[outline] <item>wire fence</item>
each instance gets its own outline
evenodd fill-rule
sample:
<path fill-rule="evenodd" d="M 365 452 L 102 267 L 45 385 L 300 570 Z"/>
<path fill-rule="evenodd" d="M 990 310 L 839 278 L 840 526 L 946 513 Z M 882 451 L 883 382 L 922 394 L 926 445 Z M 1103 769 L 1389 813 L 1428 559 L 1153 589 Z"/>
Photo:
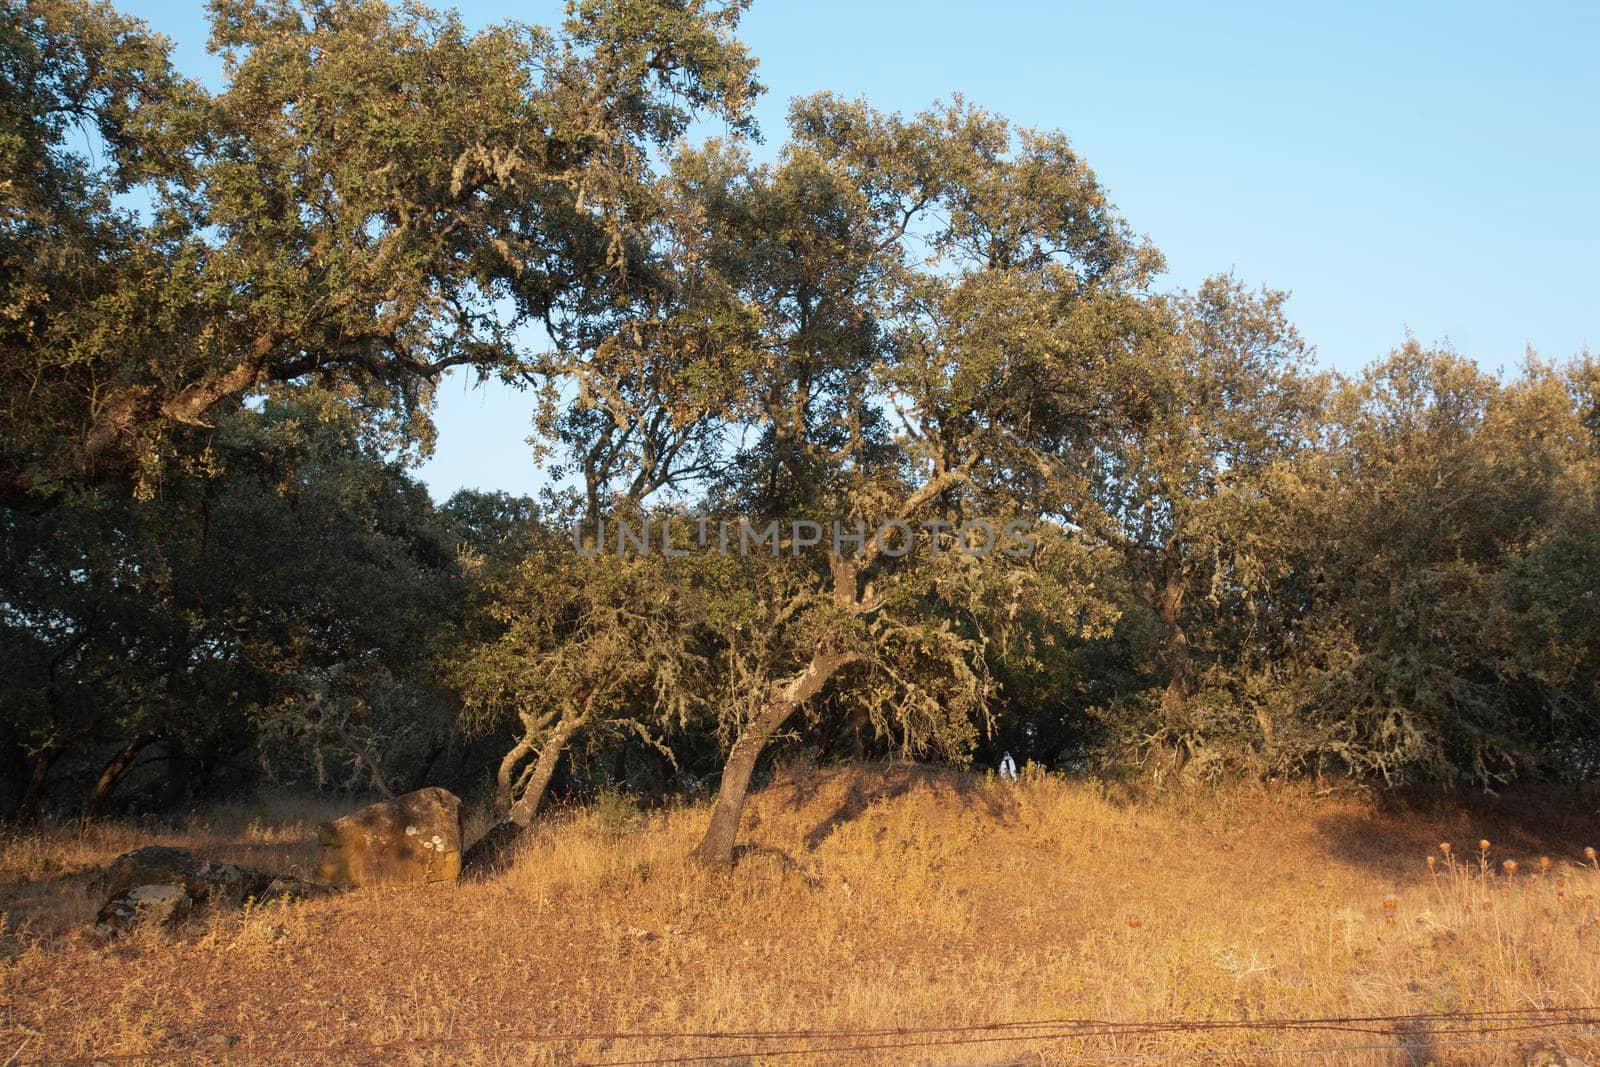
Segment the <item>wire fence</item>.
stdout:
<path fill-rule="evenodd" d="M 846 1054 L 882 1054 L 1028 1042 L 1038 1045 L 1113 1040 L 1117 1042 L 1198 1034 L 1243 1034 L 1345 1033 L 1369 1038 L 1340 1044 L 1260 1046 L 1242 1045 L 1149 1052 L 1036 1052 L 983 1067 L 1041 1067 L 1046 1064 L 1146 1062 L 1334 1055 L 1383 1050 L 1429 1052 L 1443 1048 L 1506 1046 L 1538 1039 L 1600 1035 L 1600 1007 L 1585 1006 L 1325 1017 L 1212 1020 L 1151 1020 L 1124 1022 L 1100 1019 L 1053 1019 L 910 1027 L 646 1031 L 642 1030 L 545 1032 L 511 1031 L 315 1045 L 255 1040 L 227 1048 L 187 1047 L 136 1053 L 105 1053 L 74 1059 L 20 1060 L 33 1038 L 14 1050 L 2 1065 L 166 1062 L 215 1058 L 219 1052 L 233 1063 L 264 1059 L 352 1061 L 389 1057 L 408 1051 L 458 1052 L 473 1047 L 579 1045 L 592 1043 L 683 1046 L 692 1042 L 713 1046 L 667 1055 L 620 1052 L 621 1058 L 573 1061 L 575 1067 L 642 1067 L 649 1064 L 727 1063 L 756 1059 L 792 1059 L 827 1056 L 831 1062 Z"/>
<path fill-rule="evenodd" d="M 1075 1065 L 1154 1062 L 1174 1062 L 1184 1060 L 1324 1056 L 1364 1051 L 1414 1051 L 1423 1053 L 1449 1048 L 1509 1046 L 1523 1042 L 1525 1038 L 1503 1037 L 1499 1038 L 1438 1040 L 1412 1044 L 1392 1041 L 1266 1049 L 1254 1048 L 1234 1048 L 1142 1054 L 1074 1055 L 1069 1059 L 1052 1059 L 1039 1056 L 980 1064 L 945 1065 L 945 1067 L 1061 1067 L 1068 1064 Z M 1600 1029 L 1562 1031 L 1552 1036 L 1576 1037 L 1600 1035 Z M 1433 1062 L 1424 1057 L 1419 1057 L 1419 1062 Z"/>

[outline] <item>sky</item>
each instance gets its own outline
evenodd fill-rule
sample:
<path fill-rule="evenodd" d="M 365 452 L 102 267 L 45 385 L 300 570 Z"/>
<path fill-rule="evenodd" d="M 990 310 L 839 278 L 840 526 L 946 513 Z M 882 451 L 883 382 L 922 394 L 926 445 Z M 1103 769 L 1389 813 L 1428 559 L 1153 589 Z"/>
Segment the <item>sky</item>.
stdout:
<path fill-rule="evenodd" d="M 1292 4 L 1047 2 L 1012 0 L 756 0 L 739 34 L 759 58 L 767 93 L 757 108 L 769 156 L 781 143 L 787 101 L 820 90 L 865 97 L 881 110 L 911 113 L 955 92 L 1022 125 L 1063 130 L 1134 228 L 1167 255 L 1169 286 L 1185 288 L 1218 271 L 1292 293 L 1287 309 L 1326 367 L 1353 374 L 1413 335 L 1426 344 L 1447 344 L 1491 371 L 1515 367 L 1529 346 L 1546 358 L 1566 358 L 1600 340 L 1600 5 L 1429 3 Z M 440 500 L 462 487 L 533 493 L 543 482 L 527 446 L 531 400 L 501 385 L 477 387 L 458 374 L 439 389 L 437 453 L 418 472 Z M 207 52 L 203 6 L 186 0 L 117 0 L 171 38 L 179 67 L 217 85 L 221 63 Z M 513 19 L 547 24 L 559 19 L 560 4 L 546 0 L 468 2 L 458 8 L 472 27 Z"/>

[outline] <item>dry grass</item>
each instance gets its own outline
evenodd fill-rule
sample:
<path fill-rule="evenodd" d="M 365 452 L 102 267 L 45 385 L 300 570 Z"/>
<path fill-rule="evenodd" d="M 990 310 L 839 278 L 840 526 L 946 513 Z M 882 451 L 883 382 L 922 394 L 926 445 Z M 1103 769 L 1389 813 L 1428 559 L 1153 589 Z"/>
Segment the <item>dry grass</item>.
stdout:
<path fill-rule="evenodd" d="M 1600 1004 L 1600 872 L 1581 849 L 1600 840 L 1600 823 L 1567 794 L 1530 794 L 1488 805 L 1382 806 L 1356 795 L 1314 798 L 1307 789 L 1237 790 L 1143 801 L 1111 797 L 1097 785 L 1039 778 L 1011 785 L 935 770 L 878 767 L 787 773 L 753 800 L 744 835 L 763 846 L 727 875 L 709 876 L 682 861 L 707 815 L 699 806 L 628 816 L 615 804 L 552 818 L 510 872 L 489 883 L 407 890 L 372 889 L 294 907 L 209 916 L 177 935 L 154 934 L 99 950 L 78 933 L 93 909 L 80 874 L 128 848 L 158 840 L 265 867 L 307 861 L 318 812 L 279 801 L 167 833 L 116 827 L 86 841 L 49 835 L 8 840 L 0 857 L 0 1062 L 21 1046 L 19 1061 L 187 1050 L 193 1062 L 572 1063 L 763 1051 L 748 1063 L 916 1063 L 1069 1062 L 1081 1057 L 1200 1053 L 1202 1062 L 1264 1062 L 1240 1052 L 1268 1049 L 1385 1044 L 1318 1058 L 1335 1063 L 1522 1062 L 1515 1045 L 1462 1045 L 1425 1029 L 1364 1033 L 1223 1031 L 996 1041 L 778 1057 L 777 1050 L 850 1044 L 842 1038 L 726 1041 L 699 1039 L 409 1044 L 521 1033 L 884 1028 L 1090 1017 L 1120 1021 L 1370 1015 Z M 1592 1056 L 1595 1038 L 1565 1036 L 1567 1050 Z"/>

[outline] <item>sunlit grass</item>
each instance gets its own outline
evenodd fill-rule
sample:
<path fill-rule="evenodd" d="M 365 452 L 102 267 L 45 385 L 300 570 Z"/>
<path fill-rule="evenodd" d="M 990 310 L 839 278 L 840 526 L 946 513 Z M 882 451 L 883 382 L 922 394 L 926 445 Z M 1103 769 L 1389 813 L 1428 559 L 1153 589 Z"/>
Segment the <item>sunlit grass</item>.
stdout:
<path fill-rule="evenodd" d="M 879 767 L 785 773 L 753 799 L 743 837 L 757 846 L 730 874 L 710 875 L 683 860 L 707 818 L 702 806 L 637 811 L 623 799 L 553 814 L 505 874 L 485 884 L 357 891 L 326 902 L 205 915 L 174 936 L 152 932 L 105 951 L 75 932 L 94 905 L 70 873 L 156 839 L 243 861 L 309 856 L 315 819 L 332 811 L 291 803 L 216 812 L 166 834 L 114 826 L 91 839 L 25 834 L 6 845 L 1 992 L 5 1040 L 31 1038 L 30 1056 L 137 1052 L 226 1042 L 284 1062 L 340 1061 L 340 1054 L 280 1051 L 350 1042 L 434 1041 L 505 1032 L 853 1029 L 1088 1017 L 1121 1021 L 1376 1015 L 1600 1004 L 1600 870 L 1585 840 L 1553 841 L 1532 812 L 1504 846 L 1464 808 L 1386 811 L 1358 794 L 1319 798 L 1303 787 L 1247 788 L 1153 799 L 1035 773 L 1015 784 L 939 771 Z M 1223 1032 L 1036 1040 L 831 1053 L 808 1062 L 983 1063 L 1023 1053 L 1121 1055 L 1360 1044 L 1351 1034 Z M 561 1063 L 709 1051 L 729 1043 L 681 1040 L 395 1045 L 372 1055 L 383 1062 Z M 1510 1045 L 1456 1047 L 1424 1028 L 1407 1042 L 1437 1042 L 1440 1062 L 1505 1062 Z M 1395 1063 L 1400 1035 L 1380 1033 L 1387 1049 L 1352 1051 L 1323 1062 Z M 1566 1038 L 1569 1051 L 1593 1053 L 1594 1038 Z"/>

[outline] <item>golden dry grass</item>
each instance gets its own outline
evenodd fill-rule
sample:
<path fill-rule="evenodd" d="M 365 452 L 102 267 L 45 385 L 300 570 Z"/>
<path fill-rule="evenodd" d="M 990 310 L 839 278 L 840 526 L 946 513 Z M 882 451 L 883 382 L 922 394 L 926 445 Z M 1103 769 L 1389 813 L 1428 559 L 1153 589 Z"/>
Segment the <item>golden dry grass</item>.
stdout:
<path fill-rule="evenodd" d="M 631 825 L 615 811 L 579 810 L 550 818 L 510 872 L 491 882 L 415 889 L 364 889 L 328 901 L 207 916 L 175 935 L 150 934 L 100 949 L 80 934 L 94 907 L 83 874 L 128 848 L 161 840 L 240 862 L 281 867 L 311 859 L 316 811 L 284 801 L 220 813 L 175 833 L 112 827 L 85 841 L 51 834 L 7 840 L 0 856 L 0 1063 L 167 1051 L 191 1062 L 565 1063 L 744 1053 L 750 1063 L 1045 1063 L 1189 1053 L 1189 1062 L 1265 1062 L 1252 1051 L 1345 1047 L 1317 1063 L 1523 1063 L 1523 1045 L 1465 1045 L 1437 1028 L 1376 1025 L 1363 1032 L 1210 1031 L 994 1041 L 995 1032 L 943 1033 L 944 1045 L 904 1046 L 914 1036 L 474 1042 L 483 1036 L 633 1031 L 848 1030 L 1090 1018 L 1122 1021 L 1387 1015 L 1600 1004 L 1600 873 L 1581 851 L 1600 840 L 1600 823 L 1568 793 L 1532 793 L 1490 804 L 1384 805 L 1356 794 L 1316 797 L 1305 787 L 1245 788 L 1144 800 L 1111 796 L 1098 785 L 1039 776 L 1013 785 L 949 772 L 897 766 L 786 772 L 752 800 L 743 836 L 763 846 L 727 875 L 708 875 L 683 861 L 707 814 L 695 805 L 647 813 Z M 1561 1036 L 1568 1052 L 1592 1057 L 1594 1036 Z M 845 1052 L 852 1043 L 903 1046 Z"/>

